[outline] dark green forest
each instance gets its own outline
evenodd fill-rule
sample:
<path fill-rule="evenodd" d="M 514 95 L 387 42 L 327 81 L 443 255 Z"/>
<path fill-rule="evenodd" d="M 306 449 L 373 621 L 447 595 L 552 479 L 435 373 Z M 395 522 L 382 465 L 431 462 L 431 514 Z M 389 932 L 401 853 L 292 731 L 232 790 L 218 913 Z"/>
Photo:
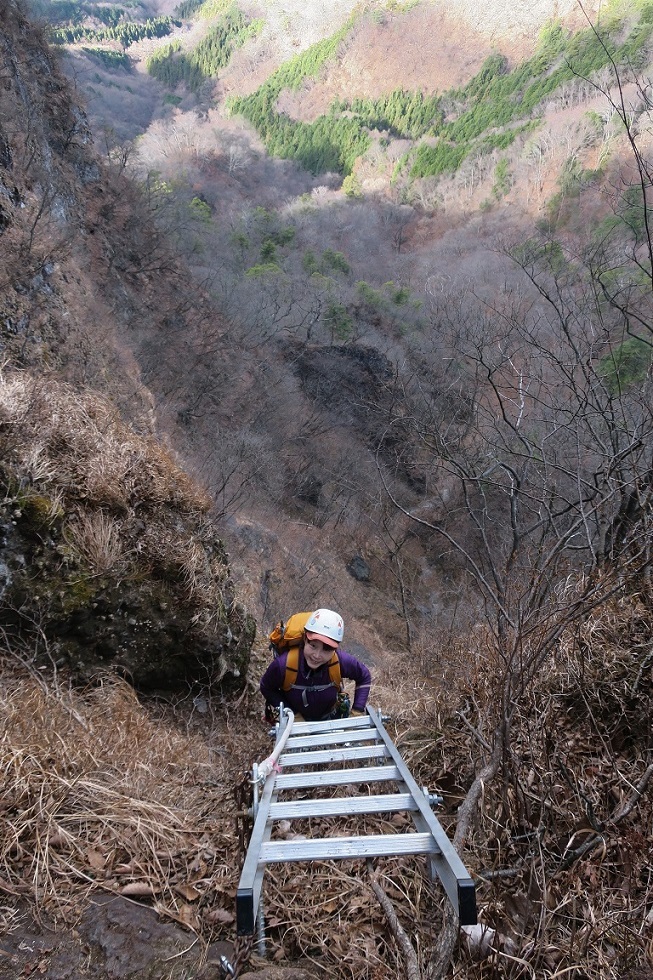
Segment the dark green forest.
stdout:
<path fill-rule="evenodd" d="M 296 122 L 276 111 L 277 98 L 284 87 L 295 91 L 323 71 L 352 27 L 353 22 L 327 42 L 321 42 L 279 69 L 251 97 L 233 99 L 231 109 L 243 115 L 253 124 L 271 154 L 296 159 L 313 172 L 334 169 L 343 175 L 350 174 L 357 156 L 370 146 L 370 129 L 418 142 L 402 163 L 414 179 L 455 172 L 468 156 L 507 148 L 518 136 L 533 129 L 547 99 L 567 83 L 588 78 L 612 63 L 635 69 L 645 61 L 653 27 L 653 4 L 642 7 L 639 22 L 632 26 L 630 16 L 616 17 L 602 22 L 599 29 L 590 28 L 571 34 L 557 23 L 542 31 L 537 53 L 511 69 L 504 54 L 491 55 L 473 79 L 463 87 L 436 95 L 398 90 L 376 100 L 335 100 L 328 115 L 309 123 Z"/>
<path fill-rule="evenodd" d="M 217 77 L 218 70 L 229 64 L 234 49 L 241 46 L 261 29 L 262 21 L 249 21 L 234 5 L 212 26 L 207 34 L 193 50 L 185 51 L 179 41 L 164 47 L 150 57 L 147 62 L 147 69 L 150 74 L 172 90 L 181 83 L 185 84 L 192 92 L 196 92 L 200 85 L 208 79 Z"/>

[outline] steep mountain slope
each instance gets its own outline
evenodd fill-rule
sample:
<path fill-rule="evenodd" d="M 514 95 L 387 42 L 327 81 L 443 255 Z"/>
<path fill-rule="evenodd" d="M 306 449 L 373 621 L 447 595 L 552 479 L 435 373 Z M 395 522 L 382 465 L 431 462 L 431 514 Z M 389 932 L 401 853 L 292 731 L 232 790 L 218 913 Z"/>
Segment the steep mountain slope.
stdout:
<path fill-rule="evenodd" d="M 235 49 L 229 62 L 213 72 L 213 86 L 201 96 L 202 111 L 210 111 L 217 104 L 218 112 L 213 114 L 213 125 L 226 125 L 222 104 L 224 97 L 250 94 L 286 61 L 338 32 L 350 20 L 354 27 L 337 62 L 328 67 L 317 84 L 302 92 L 299 106 L 295 98 L 291 104 L 298 118 L 310 119 L 327 110 L 333 98 L 377 97 L 398 88 L 440 92 L 465 84 L 474 75 L 487 56 L 498 51 L 508 56 L 512 63 L 533 53 L 541 29 L 554 19 L 572 29 L 588 26 L 586 18 L 594 18 L 601 4 L 594 1 L 582 7 L 573 0 L 507 6 L 502 3 L 484 5 L 482 12 L 464 0 L 451 4 L 423 0 L 419 3 L 386 3 L 363 6 L 346 0 L 326 5 L 322 3 L 239 5 L 246 17 L 262 26 L 242 47 Z M 131 42 L 118 72 L 107 76 L 106 66 L 89 55 L 89 46 L 83 38 L 70 49 L 71 72 L 89 104 L 97 133 L 105 127 L 132 138 L 145 130 L 150 123 L 170 112 L 161 89 L 147 73 L 147 58 L 172 42 L 191 52 L 229 5 L 217 3 L 189 6 L 188 20 L 182 13 L 164 37 Z M 151 12 L 173 15 L 171 4 Z M 117 51 L 117 42 L 103 41 L 99 46 Z M 175 94 L 175 100 L 186 106 L 183 90 Z M 46 17 L 48 4 L 40 0 L 39 11 Z"/>
<path fill-rule="evenodd" d="M 379 7 L 357 13 L 338 42 L 336 35 L 353 9 L 350 4 L 265 7 L 262 24 L 197 91 L 172 83 L 166 108 L 139 141 L 135 160 L 165 230 L 186 252 L 197 277 L 224 315 L 222 323 L 208 308 L 192 310 L 193 327 L 181 339 L 174 314 L 160 319 L 157 341 L 146 329 L 131 348 L 157 398 L 158 420 L 201 473 L 223 514 L 230 547 L 260 619 L 275 618 L 288 606 L 327 601 L 344 609 L 360 642 L 369 648 L 402 645 L 417 620 L 420 632 L 443 613 L 451 592 L 428 544 L 407 527 L 382 494 L 378 459 L 393 469 L 413 502 L 420 499 L 419 449 L 408 442 L 376 456 L 391 403 L 399 401 L 408 417 L 413 411 L 397 366 L 436 391 L 448 388 L 441 367 L 452 332 L 443 323 L 443 306 L 464 305 L 472 290 L 492 305 L 511 292 L 535 303 L 535 294 L 515 264 L 495 248 L 530 236 L 534 218 L 544 218 L 568 160 L 576 160 L 568 194 L 583 186 L 582 208 L 572 207 L 577 234 L 606 215 L 588 177 L 617 143 L 611 120 L 601 116 L 606 98 L 565 68 L 570 55 L 598 57 L 590 35 L 576 48 L 559 26 L 537 38 L 534 28 L 552 15 L 580 17 L 577 7 L 491 7 L 483 30 L 469 37 L 470 8 L 423 3 Z M 344 148 L 349 178 L 319 172 L 320 145 L 306 151 L 318 171 L 312 176 L 291 160 L 267 157 L 259 139 L 228 106 L 229 94 L 250 94 L 264 108 L 270 71 L 281 67 L 274 103 L 274 124 L 315 123 L 334 100 L 366 96 L 367 104 L 324 118 L 328 153 L 335 119 L 353 123 L 372 146 L 357 159 Z M 429 93 L 447 93 L 442 107 L 434 103 L 411 135 L 401 131 L 402 108 L 379 104 L 401 81 Z M 168 36 L 130 44 L 127 54 L 141 73 L 145 53 L 169 44 Z M 224 6 L 192 9 L 193 24 L 219 28 Z M 171 71 L 197 48 L 197 38 L 174 26 L 183 48 L 169 57 Z M 280 156 L 293 156 L 311 127 L 291 131 L 293 152 L 271 133 Z M 328 364 L 329 377 L 323 386 L 306 370 L 313 363 Z M 370 574 L 358 583 L 346 569 L 363 559 Z M 439 152 L 452 148 L 460 155 L 440 170 Z M 410 599 L 402 582 L 404 562 L 411 582 Z M 385 615 L 389 588 L 393 595 L 392 616 Z M 374 350 L 386 357 L 379 371 Z M 434 135 L 440 113 L 446 125 Z M 329 159 L 344 160 L 339 147 Z"/>
<path fill-rule="evenodd" d="M 382 876 L 408 937 L 400 947 L 368 890 L 362 868 L 314 867 L 308 888 L 292 869 L 271 877 L 267 925 L 275 957 L 333 977 L 400 975 L 405 942 L 414 942 L 421 971 L 430 978 L 581 975 L 636 980 L 650 972 L 652 716 L 651 631 L 652 494 L 651 301 L 648 99 L 633 80 L 633 113 L 601 65 L 591 77 L 605 89 L 600 113 L 592 83 L 566 77 L 560 90 L 530 89 L 533 74 L 496 56 L 446 108 L 446 126 L 476 121 L 478 108 L 509 118 L 470 137 L 459 128 L 421 136 L 427 161 L 437 141 L 459 146 L 494 132 L 499 141 L 442 180 L 435 174 L 368 188 L 374 153 L 354 165 L 346 192 L 339 176 L 307 175 L 294 161 L 272 158 L 235 115 L 219 141 L 193 111 L 170 110 L 152 169 L 142 157 L 139 186 L 124 176 L 128 147 L 111 146 L 106 167 L 94 158 L 85 123 L 42 44 L 13 3 L 3 26 L 6 68 L 0 145 L 3 337 L 15 381 L 5 391 L 6 531 L 18 576 L 42 561 L 49 537 L 79 604 L 62 612 L 97 654 L 107 637 L 136 646 L 152 626 L 129 606 L 154 570 L 158 605 L 182 606 L 186 637 L 219 619 L 222 647 L 249 636 L 249 624 L 222 616 L 234 593 L 215 587 L 227 567 L 210 525 L 197 518 L 205 499 L 164 453 L 117 424 L 106 397 L 133 416 L 142 434 L 162 433 L 203 478 L 246 596 L 260 624 L 297 606 L 325 602 L 344 610 L 349 639 L 374 660 L 374 700 L 392 714 L 397 738 L 420 782 L 444 792 L 443 822 L 479 881 L 483 930 L 469 949 L 418 866 L 388 862 Z M 174 712 L 159 702 L 146 711 L 127 684 L 113 680 L 76 691 L 58 671 L 34 671 L 33 656 L 62 598 L 24 587 L 21 603 L 33 634 L 4 667 L 0 692 L 4 737 L 1 890 L 11 897 L 0 926 L 15 929 L 7 964 L 14 972 L 75 971 L 45 947 L 37 960 L 12 919 L 22 895 L 65 923 L 98 885 L 119 906 L 134 895 L 207 942 L 230 935 L 233 893 L 240 853 L 232 816 L 246 804 L 243 770 L 268 747 L 255 681 L 268 654 L 260 636 L 247 686 L 237 702 L 193 686 Z M 107 957 L 123 935 L 124 916 L 79 926 L 88 950 L 70 936 L 81 975 L 132 969 Z M 107 556 L 115 560 L 129 613 L 112 624 L 95 593 Z M 162 978 L 203 970 L 176 933 L 169 960 L 150 972 Z M 527 92 L 547 111 L 506 147 L 502 140 Z M 546 34 L 549 73 L 559 70 L 570 39 L 556 29 Z M 377 131 L 379 161 L 391 136 L 401 156 L 412 142 Z M 650 20 L 648 12 L 630 50 L 645 56 Z M 565 113 L 555 154 L 546 152 L 560 108 Z M 30 535 L 28 556 L 16 556 L 16 538 Z M 641 155 L 624 167 L 627 138 Z M 633 37 L 620 22 L 616 45 Z M 70 519 L 61 536 L 59 504 Z"/>
<path fill-rule="evenodd" d="M 130 340 L 132 315 L 148 325 L 146 295 L 156 290 L 158 313 L 175 310 L 176 261 L 147 220 L 142 204 L 126 183 L 98 164 L 86 124 L 39 33 L 33 29 L 17 4 L 11 3 L 0 14 L 4 80 L 0 96 L 0 238 L 0 320 L 6 373 L 2 379 L 0 438 L 2 442 L 2 625 L 20 648 L 34 641 L 37 622 L 42 657 L 87 679 L 102 669 L 120 670 L 142 686 L 176 686 L 199 676 L 228 677 L 242 687 L 255 627 L 236 602 L 225 556 L 207 513 L 211 500 L 181 472 L 170 456 L 151 440 L 155 412 Z M 189 616 L 165 612 L 184 597 Z M 117 418 L 118 410 L 144 437 Z M 124 594 L 124 581 L 132 581 L 129 599 Z M 183 642 L 187 656 L 178 657 Z"/>
<path fill-rule="evenodd" d="M 552 20 L 559 20 L 571 29 L 587 25 L 579 3 L 573 1 L 511 4 L 492 3 L 479 7 L 463 0 L 450 3 L 428 0 L 420 3 L 388 3 L 368 6 L 372 16 L 359 21 L 338 62 L 314 88 L 298 97 L 296 111 L 307 120 L 327 110 L 333 98 L 375 98 L 399 88 L 439 93 L 462 85 L 472 77 L 489 54 L 500 51 L 515 61 L 532 53 L 541 29 Z M 338 30 L 352 12 L 361 8 L 351 3 L 344 5 L 330 4 L 328 19 L 321 4 L 278 5 L 272 2 L 265 7 L 265 25 L 256 48 L 236 53 L 223 79 L 224 92 L 243 94 L 250 91 L 254 80 L 259 83 L 284 61 Z M 594 2 L 584 7 L 588 17 L 593 18 L 600 4 Z"/>

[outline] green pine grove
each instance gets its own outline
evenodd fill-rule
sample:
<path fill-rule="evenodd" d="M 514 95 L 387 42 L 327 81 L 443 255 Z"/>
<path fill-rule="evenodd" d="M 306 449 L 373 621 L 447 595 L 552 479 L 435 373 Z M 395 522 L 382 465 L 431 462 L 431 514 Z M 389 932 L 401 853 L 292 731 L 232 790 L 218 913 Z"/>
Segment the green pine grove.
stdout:
<path fill-rule="evenodd" d="M 248 22 L 243 14 L 233 5 L 209 31 L 205 38 L 193 49 L 186 53 L 179 42 L 173 42 L 155 53 L 146 61 L 149 74 L 173 90 L 182 82 L 194 93 L 206 79 L 216 76 L 219 69 L 227 65 L 235 48 L 241 46 L 261 28 L 261 20 Z"/>
<path fill-rule="evenodd" d="M 156 38 L 168 35 L 171 31 L 173 26 L 181 26 L 180 22 L 169 16 L 165 16 L 147 20 L 143 23 L 137 23 L 133 22 L 121 23 L 101 29 L 96 29 L 79 25 L 70 25 L 52 30 L 49 35 L 52 42 L 58 44 L 71 44 L 81 40 L 99 43 L 114 40 L 119 42 L 124 49 L 145 38 Z"/>
<path fill-rule="evenodd" d="M 520 135 L 534 128 L 543 105 L 562 85 L 578 77 L 586 78 L 612 62 L 633 67 L 643 64 L 653 28 L 653 3 L 641 7 L 639 22 L 633 26 L 618 16 L 601 23 L 600 34 L 590 28 L 570 35 L 557 23 L 543 30 L 537 52 L 510 71 L 506 57 L 497 53 L 489 57 L 475 77 L 466 86 L 437 95 L 397 90 L 375 100 L 336 100 L 327 114 L 310 123 L 297 122 L 276 111 L 277 98 L 284 88 L 297 91 L 306 79 L 315 78 L 329 60 L 337 56 L 340 45 L 354 25 L 354 17 L 331 38 L 314 45 L 282 66 L 252 95 L 231 100 L 231 111 L 242 115 L 254 126 L 271 154 L 296 160 L 312 172 L 334 170 L 345 176 L 351 173 L 356 158 L 371 145 L 370 130 L 384 131 L 390 136 L 419 141 L 402 163 L 413 179 L 455 172 L 470 153 L 481 154 L 508 147 Z"/>

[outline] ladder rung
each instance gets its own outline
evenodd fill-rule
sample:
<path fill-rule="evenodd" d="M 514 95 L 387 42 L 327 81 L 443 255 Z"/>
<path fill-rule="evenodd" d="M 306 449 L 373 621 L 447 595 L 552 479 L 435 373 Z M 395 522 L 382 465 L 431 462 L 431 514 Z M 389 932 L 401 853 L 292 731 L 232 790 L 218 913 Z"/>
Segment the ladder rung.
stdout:
<path fill-rule="evenodd" d="M 373 723 L 369 715 L 362 716 L 350 717 L 346 719 L 335 719 L 328 721 L 298 722 L 294 722 L 292 729 L 292 734 L 302 735 L 321 732 L 321 733 L 342 730 L 348 730 L 364 728 L 376 732 L 376 727 Z"/>
<path fill-rule="evenodd" d="M 377 766 L 327 771 L 318 771 L 299 773 L 282 773 L 276 777 L 275 788 L 279 790 L 302 788 L 312 788 L 318 786 L 331 786 L 388 781 L 395 781 L 402 778 L 396 765 Z"/>
<path fill-rule="evenodd" d="M 303 736 L 290 736 L 286 746 L 288 750 L 311 748 L 319 749 L 331 745 L 339 745 L 350 744 L 368 741 L 378 741 L 376 730 L 370 728 L 362 730 L 338 731 L 327 733 L 311 734 Z"/>
<path fill-rule="evenodd" d="M 343 762 L 349 760 L 358 760 L 368 758 L 384 758 L 389 754 L 384 744 L 371 745 L 337 749 L 328 749 L 321 751 L 297 752 L 283 753 L 278 760 L 281 767 L 320 764 L 334 762 Z"/>
<path fill-rule="evenodd" d="M 418 807 L 410 793 L 396 793 L 387 795 L 344 797 L 327 799 L 312 799 L 274 803 L 270 807 L 270 818 L 274 820 L 288 818 L 336 816 L 346 816 L 354 814 L 376 813 L 380 814 L 401 811 L 415 811 Z"/>
<path fill-rule="evenodd" d="M 402 855 L 415 854 L 439 853 L 439 848 L 431 833 L 408 833 L 402 834 L 341 837 L 307 840 L 279 841 L 263 843 L 260 853 L 260 861 L 265 864 L 292 861 Z"/>

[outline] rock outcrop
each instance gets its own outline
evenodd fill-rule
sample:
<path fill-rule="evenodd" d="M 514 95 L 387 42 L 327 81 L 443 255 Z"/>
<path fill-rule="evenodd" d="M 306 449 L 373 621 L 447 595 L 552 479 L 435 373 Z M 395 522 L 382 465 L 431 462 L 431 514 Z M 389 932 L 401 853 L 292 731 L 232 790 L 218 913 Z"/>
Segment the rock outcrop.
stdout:
<path fill-rule="evenodd" d="M 0 481 L 3 499 L 0 508 L 0 623 L 12 647 L 37 664 L 67 668 L 75 678 L 88 682 L 104 670 L 119 672 L 140 688 L 175 688 L 195 681 L 232 688 L 243 686 L 255 630 L 253 620 L 236 600 L 224 547 L 207 515 L 211 500 L 155 441 L 137 436 L 99 395 L 81 394 L 54 380 L 37 379 L 26 373 L 8 373 L 0 379 Z"/>

